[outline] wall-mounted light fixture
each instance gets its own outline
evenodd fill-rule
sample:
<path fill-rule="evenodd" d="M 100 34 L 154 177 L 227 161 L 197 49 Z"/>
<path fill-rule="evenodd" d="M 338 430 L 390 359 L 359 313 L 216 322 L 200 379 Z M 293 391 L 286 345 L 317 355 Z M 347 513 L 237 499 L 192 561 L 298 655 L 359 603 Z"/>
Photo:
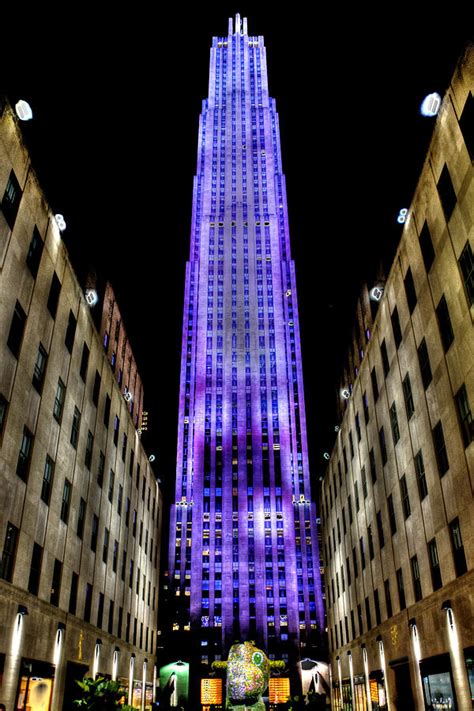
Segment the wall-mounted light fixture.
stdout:
<path fill-rule="evenodd" d="M 19 603 L 17 613 L 23 616 L 24 616 L 29 614 L 28 609 L 26 606 L 20 604 Z"/>

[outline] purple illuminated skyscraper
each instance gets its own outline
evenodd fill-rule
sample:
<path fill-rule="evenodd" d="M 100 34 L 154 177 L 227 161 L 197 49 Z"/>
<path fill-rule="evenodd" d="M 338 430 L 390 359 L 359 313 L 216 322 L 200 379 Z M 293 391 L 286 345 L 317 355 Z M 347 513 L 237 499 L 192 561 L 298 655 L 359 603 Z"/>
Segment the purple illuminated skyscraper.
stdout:
<path fill-rule="evenodd" d="M 311 630 L 321 629 L 324 623 L 315 506 L 311 501 L 299 328 L 294 264 L 291 258 L 285 185 L 282 169 L 278 119 L 275 102 L 268 94 L 266 55 L 263 37 L 252 37 L 247 34 L 247 20 L 237 15 L 226 37 L 213 38 L 210 63 L 209 98 L 203 102 L 199 128 L 197 172 L 194 182 L 190 257 L 186 271 L 177 457 L 176 501 L 172 506 L 169 560 L 171 580 L 183 611 L 173 628 L 188 631 L 201 649 L 202 662 L 211 661 L 216 654 L 225 654 L 234 639 L 254 639 L 278 658 L 293 657 Z"/>

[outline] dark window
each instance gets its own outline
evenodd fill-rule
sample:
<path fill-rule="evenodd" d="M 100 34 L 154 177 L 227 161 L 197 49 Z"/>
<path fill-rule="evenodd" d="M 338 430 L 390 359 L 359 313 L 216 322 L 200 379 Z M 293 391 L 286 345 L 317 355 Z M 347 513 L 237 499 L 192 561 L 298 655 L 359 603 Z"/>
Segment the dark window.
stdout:
<path fill-rule="evenodd" d="M 123 486 L 119 485 L 118 497 L 117 504 L 117 512 L 119 516 L 121 516 L 123 500 Z"/>
<path fill-rule="evenodd" d="M 18 358 L 21 346 L 26 320 L 26 314 L 18 300 L 17 299 L 11 323 L 7 344 L 9 348 L 15 357 Z"/>
<path fill-rule="evenodd" d="M 114 602 L 111 600 L 109 604 L 108 626 L 108 632 L 109 634 L 113 634 L 113 628 L 114 608 Z"/>
<path fill-rule="evenodd" d="M 30 242 L 29 248 L 26 260 L 27 266 L 28 266 L 33 277 L 36 278 L 40 263 L 44 244 L 40 234 L 36 226 L 35 225 L 33 232 L 32 238 Z"/>
<path fill-rule="evenodd" d="M 18 535 L 19 531 L 14 525 L 9 522 L 8 521 L 0 569 L 0 578 L 12 583 L 13 572 L 14 568 Z"/>
<path fill-rule="evenodd" d="M 107 564 L 108 558 L 108 554 L 109 542 L 110 534 L 109 529 L 105 528 L 104 530 L 103 551 L 103 562 Z"/>
<path fill-rule="evenodd" d="M 57 309 L 61 288 L 61 283 L 58 278 L 56 273 L 53 273 L 50 289 L 48 297 L 47 306 L 48 310 L 53 318 L 53 320 L 56 316 Z"/>
<path fill-rule="evenodd" d="M 103 620 L 104 606 L 105 598 L 104 593 L 99 593 L 98 609 L 97 616 L 97 626 L 100 630 L 102 628 Z"/>
<path fill-rule="evenodd" d="M 27 483 L 31 458 L 31 453 L 33 442 L 33 434 L 25 427 L 24 427 L 17 465 L 16 474 L 25 482 Z"/>
<path fill-rule="evenodd" d="M 117 572 L 118 554 L 119 543 L 116 539 L 114 542 L 113 555 L 113 564 L 112 569 L 113 567 L 113 572 Z"/>
<path fill-rule="evenodd" d="M 438 191 L 442 207 L 445 214 L 446 221 L 449 221 L 457 201 L 457 199 L 450 174 L 446 164 L 444 166 L 437 184 Z"/>
<path fill-rule="evenodd" d="M 60 591 L 62 572 L 62 565 L 61 560 L 55 559 L 51 587 L 50 600 L 50 604 L 59 607 Z"/>
<path fill-rule="evenodd" d="M 436 309 L 437 316 L 441 339 L 443 344 L 444 352 L 447 352 L 454 339 L 454 335 L 446 300 L 444 294 L 440 300 Z"/>
<path fill-rule="evenodd" d="M 48 506 L 50 499 L 54 470 L 54 463 L 52 459 L 47 454 L 44 467 L 42 487 L 41 494 L 41 498 Z"/>
<path fill-rule="evenodd" d="M 65 397 L 65 393 L 66 387 L 60 377 L 58 381 L 55 398 L 53 409 L 53 415 L 59 424 L 62 418 L 63 409 Z"/>
<path fill-rule="evenodd" d="M 385 602 L 386 600 L 387 617 L 390 618 L 393 614 L 393 610 L 391 598 L 390 587 L 390 583 L 388 578 L 384 582 Z"/>
<path fill-rule="evenodd" d="M 372 526 L 370 525 L 369 525 L 367 530 L 368 534 L 368 543 L 370 560 L 373 560 L 375 555 L 373 536 L 372 530 Z"/>
<path fill-rule="evenodd" d="M 132 448 L 130 451 L 129 470 L 129 474 L 131 478 L 133 476 L 134 458 L 134 451 Z"/>
<path fill-rule="evenodd" d="M 377 474 L 375 457 L 375 453 L 373 447 L 369 452 L 370 471 L 372 483 L 375 483 L 377 479 Z"/>
<path fill-rule="evenodd" d="M 450 528 L 451 540 L 456 576 L 459 577 L 467 571 L 467 567 L 463 543 L 460 528 L 459 519 L 455 518 L 449 525 Z"/>
<path fill-rule="evenodd" d="M 381 623 L 381 618 L 380 607 L 378 590 L 374 590 L 374 604 L 376 620 L 376 625 L 382 624 Z"/>
<path fill-rule="evenodd" d="M 105 466 L 105 457 L 104 453 L 100 450 L 98 466 L 97 481 L 98 484 L 102 489 L 104 476 Z"/>
<path fill-rule="evenodd" d="M 28 591 L 32 594 L 36 596 L 38 595 L 41 571 L 43 548 L 38 543 L 34 543 L 31 560 L 28 587 Z"/>
<path fill-rule="evenodd" d="M 400 612 L 406 608 L 406 603 L 404 587 L 403 576 L 402 570 L 400 567 L 396 572 L 397 585 L 398 589 L 400 608 Z"/>
<path fill-rule="evenodd" d="M 402 384 L 407 417 L 409 421 L 414 413 L 414 405 L 410 379 L 408 372 L 404 379 Z"/>
<path fill-rule="evenodd" d="M 68 323 L 65 336 L 65 344 L 67 349 L 69 353 L 72 353 L 74 343 L 77 321 L 72 311 L 70 310 L 68 319 Z"/>
<path fill-rule="evenodd" d="M 459 267 L 462 275 L 467 297 L 468 303 L 471 306 L 474 302 L 474 258 L 471 246 L 468 240 L 458 260 Z"/>
<path fill-rule="evenodd" d="M 74 572 L 72 573 L 71 584 L 69 602 L 69 613 L 75 615 L 77 607 L 77 597 L 79 577 L 77 573 Z"/>
<path fill-rule="evenodd" d="M 387 454 L 386 443 L 385 439 L 384 428 L 382 427 L 379 431 L 379 440 L 381 453 L 382 463 L 384 466 L 387 461 Z"/>
<path fill-rule="evenodd" d="M 126 550 L 123 550 L 122 556 L 121 571 L 121 580 L 124 581 L 125 581 L 126 560 Z"/>
<path fill-rule="evenodd" d="M 46 367 L 48 355 L 42 344 L 40 342 L 38 349 L 34 370 L 32 381 L 33 385 L 37 391 L 37 392 L 41 394 L 43 386 Z"/>
<path fill-rule="evenodd" d="M 85 454 L 85 464 L 86 468 L 90 470 L 91 466 L 92 459 L 93 447 L 94 438 L 92 433 L 89 429 L 87 439 Z"/>
<path fill-rule="evenodd" d="M 464 445 L 466 448 L 474 438 L 474 429 L 471 411 L 466 389 L 465 384 L 463 384 L 455 395 L 455 399 Z"/>
<path fill-rule="evenodd" d="M 86 509 L 86 501 L 81 497 L 79 505 L 78 517 L 77 526 L 77 536 L 81 539 L 83 538 L 83 534 L 85 521 Z"/>
<path fill-rule="evenodd" d="M 80 374 L 81 378 L 84 382 L 86 381 L 88 365 L 89 361 L 90 351 L 86 343 L 84 343 L 82 352 L 80 368 Z"/>
<path fill-rule="evenodd" d="M 435 253 L 431 236 L 428 226 L 426 220 L 419 236 L 419 240 L 420 248 L 422 255 L 425 267 L 428 274 L 435 258 Z"/>
<path fill-rule="evenodd" d="M 378 533 L 379 543 L 380 548 L 383 548 L 385 543 L 384 539 L 384 535 L 382 517 L 382 512 L 378 511 L 376 514 L 377 529 Z"/>
<path fill-rule="evenodd" d="M 432 432 L 434 446 L 437 462 L 439 474 L 442 476 L 449 470 L 449 464 L 443 430 L 441 421 L 439 421 L 434 428 Z"/>
<path fill-rule="evenodd" d="M 461 116 L 459 120 L 459 125 L 468 151 L 472 162 L 474 159 L 474 101 L 473 94 L 470 92 L 465 103 Z"/>
<path fill-rule="evenodd" d="M 388 356 L 386 344 L 385 340 L 384 338 L 380 346 L 384 375 L 386 378 L 388 375 L 390 370 L 390 366 Z"/>
<path fill-rule="evenodd" d="M 426 390 L 430 383 L 432 379 L 432 375 L 428 351 L 425 339 L 423 338 L 417 350 L 419 363 L 423 385 Z"/>
<path fill-rule="evenodd" d="M 11 170 L 4 194 L 3 196 L 1 208 L 10 229 L 13 229 L 22 195 L 19 183 L 13 170 Z"/>
<path fill-rule="evenodd" d="M 105 402 L 104 413 L 103 422 L 104 420 L 104 424 L 108 429 L 110 417 L 111 401 L 109 395 L 106 395 Z"/>
<path fill-rule="evenodd" d="M 361 433 L 360 422 L 359 413 L 356 413 L 355 418 L 355 424 L 357 436 L 358 443 L 359 442 L 361 441 Z"/>
<path fill-rule="evenodd" d="M 125 462 L 126 457 L 127 443 L 128 439 L 126 433 L 124 432 L 122 436 L 122 454 L 121 452 L 122 461 Z"/>
<path fill-rule="evenodd" d="M 377 376 L 376 372 L 375 367 L 374 367 L 371 372 L 371 378 L 374 401 L 376 402 L 377 401 L 379 396 L 379 392 L 377 380 Z"/>
<path fill-rule="evenodd" d="M 90 622 L 93 591 L 93 586 L 87 582 L 86 587 L 85 599 L 84 612 L 84 622 Z"/>
<path fill-rule="evenodd" d="M 126 499 L 125 512 L 125 524 L 128 528 L 129 525 L 130 511 L 130 498 L 127 497 Z"/>
<path fill-rule="evenodd" d="M 363 402 L 364 416 L 365 423 L 368 424 L 370 418 L 369 405 L 367 393 L 364 391 L 362 398 Z"/>
<path fill-rule="evenodd" d="M 359 496 L 358 489 L 358 483 L 356 480 L 354 483 L 354 490 L 355 504 L 356 512 L 359 512 L 360 508 Z"/>
<path fill-rule="evenodd" d="M 352 524 L 353 520 L 353 514 L 352 509 L 351 496 L 348 496 L 348 502 L 349 520 L 350 524 Z"/>
<path fill-rule="evenodd" d="M 90 546 L 92 551 L 95 552 L 97 548 L 98 531 L 99 525 L 99 521 L 98 516 L 94 514 L 92 519 L 91 538 Z"/>
<path fill-rule="evenodd" d="M 394 337 L 395 343 L 397 348 L 399 347 L 402 341 L 402 335 L 399 317 L 397 307 L 395 307 L 391 315 L 391 320 Z"/>
<path fill-rule="evenodd" d="M 133 581 L 134 565 L 134 561 L 132 560 L 130 560 L 129 567 L 129 587 L 132 588 L 133 586 Z"/>
<path fill-rule="evenodd" d="M 366 566 L 365 552 L 364 545 L 364 541 L 363 537 L 360 537 L 359 542 L 360 547 L 361 565 L 362 569 L 364 570 Z"/>
<path fill-rule="evenodd" d="M 76 406 L 74 412 L 71 430 L 70 442 L 75 449 L 77 448 L 80 426 L 81 414 Z"/>
<path fill-rule="evenodd" d="M 111 468 L 109 478 L 108 495 L 108 499 L 111 503 L 113 499 L 114 488 L 115 478 L 115 474 L 113 470 Z"/>
<path fill-rule="evenodd" d="M 101 377 L 98 371 L 96 371 L 95 376 L 93 389 L 92 398 L 93 403 L 97 406 L 98 404 L 100 390 L 101 382 Z"/>
<path fill-rule="evenodd" d="M 366 621 L 367 619 L 367 630 L 370 630 L 372 627 L 371 619 L 371 615 L 369 599 L 367 596 L 365 599 Z"/>
<path fill-rule="evenodd" d="M 62 501 L 61 506 L 61 512 L 60 516 L 62 521 L 67 524 L 68 522 L 69 511 L 71 494 L 71 490 L 72 486 L 70 481 L 66 477 L 65 479 L 63 489 Z"/>
<path fill-rule="evenodd" d="M 355 546 L 352 550 L 353 561 L 354 575 L 356 579 L 358 576 L 358 570 L 357 559 L 356 550 Z"/>
<path fill-rule="evenodd" d="M 395 446 L 400 438 L 400 434 L 397 415 L 396 407 L 396 403 L 393 402 L 390 408 L 390 418 L 393 440 Z"/>
<path fill-rule="evenodd" d="M 136 537 L 137 523 L 137 512 L 135 509 L 133 513 L 132 527 L 132 531 L 133 537 Z"/>
<path fill-rule="evenodd" d="M 120 420 L 118 416 L 116 415 L 115 414 L 114 423 L 114 428 L 113 441 L 115 446 L 117 446 L 118 442 L 120 424 Z"/>
<path fill-rule="evenodd" d="M 393 536 L 397 531 L 397 529 L 395 513 L 392 494 L 390 494 L 387 499 L 388 510 L 389 518 L 391 533 Z"/>
<path fill-rule="evenodd" d="M 428 548 L 430 565 L 431 577 L 432 581 L 433 591 L 435 591 L 441 587 L 442 585 L 440 566 L 436 542 L 434 538 L 428 542 Z"/>
<path fill-rule="evenodd" d="M 1 394 L 0 395 L 0 436 L 3 432 L 4 424 L 5 424 L 8 407 L 8 402 L 5 397 Z"/>
<path fill-rule="evenodd" d="M 417 298 L 411 267 L 409 267 L 407 271 L 406 275 L 404 279 L 404 284 L 408 307 L 411 315 L 416 307 L 417 302 Z"/>
<path fill-rule="evenodd" d="M 358 622 L 359 628 L 359 635 L 363 634 L 363 624 L 362 609 L 360 604 L 358 604 L 357 607 Z"/>
<path fill-rule="evenodd" d="M 349 557 L 346 557 L 346 564 L 347 578 L 347 582 L 348 586 L 351 585 L 352 580 L 351 579 L 351 575 L 350 562 Z"/>
<path fill-rule="evenodd" d="M 351 458 L 352 460 L 354 456 L 354 452 L 353 439 L 352 432 L 350 429 L 349 434 L 349 440 L 350 448 Z"/>
<path fill-rule="evenodd" d="M 417 557 L 416 555 L 411 558 L 411 565 L 413 585 L 414 589 L 415 601 L 418 601 L 422 599 L 422 592 L 420 571 Z"/>
<path fill-rule="evenodd" d="M 119 607 L 118 614 L 117 635 L 118 638 L 121 638 L 122 634 L 123 616 L 123 607 Z"/>
<path fill-rule="evenodd" d="M 406 477 L 404 474 L 400 480 L 400 487 L 402 504 L 405 520 L 409 517 L 411 513 L 411 509 L 409 499 Z"/>

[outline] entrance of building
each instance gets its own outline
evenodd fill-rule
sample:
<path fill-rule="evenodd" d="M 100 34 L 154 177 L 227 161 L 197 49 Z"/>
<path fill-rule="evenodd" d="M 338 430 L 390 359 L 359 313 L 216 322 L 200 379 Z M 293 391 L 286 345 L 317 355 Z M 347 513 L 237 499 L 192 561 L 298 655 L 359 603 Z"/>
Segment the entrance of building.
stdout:
<path fill-rule="evenodd" d="M 405 658 L 399 662 L 390 663 L 390 666 L 394 674 L 395 682 L 395 698 L 396 708 L 403 709 L 414 708 L 416 707 L 415 700 L 413 695 L 408 658 Z"/>
<path fill-rule="evenodd" d="M 81 690 L 75 680 L 82 680 L 89 669 L 88 665 L 81 664 L 68 661 L 67 663 L 63 706 L 61 711 L 77 711 L 77 706 L 72 702 L 76 699 L 81 698 Z"/>
<path fill-rule="evenodd" d="M 19 682 L 15 707 L 15 711 L 49 711 L 51 701 L 54 678 L 55 667 L 47 662 L 22 658 L 20 668 L 20 673 Z"/>

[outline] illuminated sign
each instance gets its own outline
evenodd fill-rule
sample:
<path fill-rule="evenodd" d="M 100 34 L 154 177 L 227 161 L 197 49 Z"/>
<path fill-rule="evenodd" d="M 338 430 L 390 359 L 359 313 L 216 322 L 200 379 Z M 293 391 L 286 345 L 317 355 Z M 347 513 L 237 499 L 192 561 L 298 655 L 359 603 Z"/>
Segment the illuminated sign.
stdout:
<path fill-rule="evenodd" d="M 276 678 L 270 678 L 269 683 L 269 704 L 285 703 L 289 700 L 290 696 L 290 682 L 289 678 L 274 677 Z"/>
<path fill-rule="evenodd" d="M 370 682 L 370 695 L 371 701 L 376 702 L 378 703 L 379 699 L 378 689 L 378 685 L 377 680 L 371 679 Z"/>
<path fill-rule="evenodd" d="M 222 705 L 222 679 L 218 678 L 203 678 L 201 681 L 201 705 Z"/>

